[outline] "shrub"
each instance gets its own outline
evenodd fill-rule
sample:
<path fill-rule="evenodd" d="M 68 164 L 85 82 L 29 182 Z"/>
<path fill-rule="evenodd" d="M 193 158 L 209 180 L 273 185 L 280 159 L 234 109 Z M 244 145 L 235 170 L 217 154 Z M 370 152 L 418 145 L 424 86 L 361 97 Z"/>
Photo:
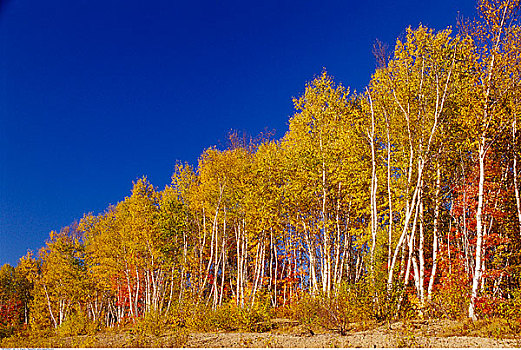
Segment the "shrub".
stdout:
<path fill-rule="evenodd" d="M 156 311 L 149 312 L 139 319 L 135 323 L 130 330 L 131 335 L 131 339 L 128 345 L 132 347 L 182 347 L 188 339 L 187 333 L 184 327 L 184 323 L 182 320 L 182 310 L 176 307 L 173 311 L 166 315 Z"/>
<path fill-rule="evenodd" d="M 244 331 L 249 331 L 260 332 L 268 330 L 270 327 L 270 313 L 269 308 L 261 302 L 257 302 L 252 306 L 239 307 L 233 301 L 222 306 L 211 312 L 211 319 L 215 327 L 220 330 L 233 331 L 237 330 Z"/>
<path fill-rule="evenodd" d="M 503 303 L 500 308 L 500 313 L 502 317 L 509 319 L 521 319 L 521 288 L 514 290 L 509 294 L 510 298 Z"/>
<path fill-rule="evenodd" d="M 35 330 L 23 329 L 18 332 L 7 338 L 1 339 L 0 346 L 4 348 L 49 348 L 53 346 L 47 338 L 53 334 L 47 330 Z"/>
<path fill-rule="evenodd" d="M 99 328 L 99 324 L 96 323 L 89 320 L 84 313 L 78 312 L 70 315 L 56 330 L 57 334 L 62 337 L 82 335 L 90 334 L 94 334 Z"/>
<path fill-rule="evenodd" d="M 440 284 L 440 288 L 435 292 L 433 294 L 432 300 L 429 306 L 429 310 L 432 317 L 442 317 L 454 320 L 460 320 L 467 317 L 469 301 L 469 289 L 461 286 L 468 286 L 465 283 L 463 278 L 459 278 L 455 276 L 449 276 Z"/>
<path fill-rule="evenodd" d="M 209 318 L 216 329 L 217 328 L 219 330 L 234 331 L 239 329 L 240 317 L 240 311 L 238 307 L 231 303 L 227 303 L 210 312 Z"/>
<path fill-rule="evenodd" d="M 255 302 L 250 306 L 244 308 L 240 308 L 239 329 L 244 330 L 258 332 L 263 332 L 268 330 L 271 328 L 271 324 L 272 310 L 270 301 L 269 296 L 259 293 L 258 297 L 257 297 Z"/>
<path fill-rule="evenodd" d="M 517 338 L 519 333 L 518 330 L 514 330 L 510 327 L 509 320 L 500 318 L 488 318 L 485 319 L 474 321 L 470 319 L 459 321 L 445 328 L 440 335 L 445 337 L 454 336 L 462 336 L 485 337 L 498 339 L 507 338 Z"/>
<path fill-rule="evenodd" d="M 316 296 L 305 295 L 296 302 L 287 307 L 283 308 L 279 311 L 279 315 L 297 320 L 305 326 L 311 329 L 319 327 L 329 329 L 338 330 L 341 334 L 345 334 L 351 323 L 366 323 L 375 319 L 375 314 L 373 298 L 366 283 L 349 284 L 345 283 L 337 286 L 331 296 L 320 294 Z"/>
<path fill-rule="evenodd" d="M 479 318 L 495 318 L 499 317 L 503 304 L 505 304 L 505 300 L 503 298 L 499 298 L 487 295 L 476 298 L 476 313 Z"/>
<path fill-rule="evenodd" d="M 282 317 L 286 317 L 297 320 L 304 325 L 310 327 L 314 325 L 318 325 L 319 321 L 319 316 L 321 312 L 321 302 L 319 297 L 315 297 L 306 293 L 305 295 L 298 300 L 278 310 L 278 315 Z"/>
<path fill-rule="evenodd" d="M 270 329 L 271 310 L 268 298 L 259 298 L 252 306 L 238 307 L 234 301 L 227 302 L 214 310 L 207 306 L 203 305 L 197 305 L 185 306 L 181 317 L 183 321 L 187 328 L 196 331 L 216 331 L 220 330 L 229 331 L 252 331 L 257 332 L 266 331 Z"/>
<path fill-rule="evenodd" d="M 339 330 L 341 334 L 345 334 L 348 329 L 350 323 L 362 322 L 374 319 L 374 308 L 373 297 L 370 292 L 370 290 L 365 282 L 353 284 L 344 283 L 338 286 L 335 291 L 335 295 L 330 298 L 323 298 L 321 314 L 323 325 L 331 329 L 335 329 Z"/>
<path fill-rule="evenodd" d="M 499 313 L 506 321 L 509 327 L 514 334 L 521 334 L 521 288 L 519 288 L 510 293 L 510 299 L 508 299 L 500 305 L 500 309 Z"/>
<path fill-rule="evenodd" d="M 211 331 L 215 329 L 212 324 L 211 315 L 212 309 L 203 304 L 198 305 L 194 305 L 184 306 L 181 313 L 182 313 L 185 324 L 188 329 L 195 331 Z"/>
<path fill-rule="evenodd" d="M 154 311 L 145 314 L 142 318 L 138 319 L 137 321 L 131 329 L 131 333 L 144 336 L 159 336 L 164 332 L 167 318 L 158 312 Z"/>
<path fill-rule="evenodd" d="M 402 295 L 401 288 L 403 288 L 402 284 L 398 285 L 393 285 L 393 287 L 389 292 L 386 285 L 382 284 L 381 288 L 376 290 L 376 301 L 374 304 L 373 309 L 374 317 L 378 320 L 382 321 L 386 320 L 389 321 L 394 319 L 398 317 L 400 313 L 403 314 L 405 309 L 407 309 L 408 303 L 400 302 L 400 299 Z"/>
<path fill-rule="evenodd" d="M 2 324 L 0 322 L 0 340 L 4 338 L 12 336 L 15 332 L 16 329 L 15 326 Z"/>

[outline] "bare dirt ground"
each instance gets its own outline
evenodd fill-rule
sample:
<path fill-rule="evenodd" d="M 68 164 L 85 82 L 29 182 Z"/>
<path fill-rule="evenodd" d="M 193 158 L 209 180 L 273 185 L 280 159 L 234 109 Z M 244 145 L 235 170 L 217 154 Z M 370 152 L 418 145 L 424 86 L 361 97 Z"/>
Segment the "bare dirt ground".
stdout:
<path fill-rule="evenodd" d="M 502 339 L 490 337 L 467 336 L 471 333 L 461 332 L 461 323 L 444 320 L 428 320 L 373 324 L 350 324 L 342 336 L 339 332 L 333 331 L 311 329 L 295 321 L 282 319 L 272 320 L 272 330 L 267 332 L 259 333 L 233 332 L 206 332 L 188 333 L 181 331 L 172 331 L 158 336 L 138 335 L 128 331 L 111 331 L 89 335 L 55 339 L 51 338 L 39 345 L 46 347 L 76 347 L 119 348 L 130 347 L 134 348 L 155 347 L 177 348 L 181 347 L 198 348 L 264 348 L 268 347 L 283 348 L 383 348 L 389 347 L 396 348 L 404 347 L 469 348 L 507 348 L 514 347 L 521 348 L 521 334 L 511 339 Z"/>
<path fill-rule="evenodd" d="M 486 338 L 470 337 L 408 337 L 394 336 L 379 332 L 369 331 L 343 336 L 336 334 L 319 334 L 308 337 L 304 336 L 248 333 L 207 333 L 191 334 L 185 347 L 208 348 L 242 348 L 246 347 L 257 348 L 273 347 L 288 348 L 351 348 L 418 347 L 453 348 L 487 348 L 520 347 L 514 340 L 498 340 Z"/>
<path fill-rule="evenodd" d="M 442 331 L 447 326 L 446 321 L 426 321 L 420 324 L 409 323 L 405 325 L 400 322 L 389 325 L 383 325 L 373 329 L 362 331 L 348 331 L 345 336 L 335 332 L 315 333 L 301 326 L 281 331 L 273 331 L 265 333 L 190 333 L 188 340 L 184 346 L 188 347 L 209 348 L 217 348 L 221 347 L 234 348 L 246 347 L 259 348 L 271 347 L 290 348 L 356 348 L 360 347 L 367 348 L 404 347 L 481 348 L 521 347 L 521 341 L 517 339 L 497 339 L 480 337 L 458 336 L 441 336 Z"/>

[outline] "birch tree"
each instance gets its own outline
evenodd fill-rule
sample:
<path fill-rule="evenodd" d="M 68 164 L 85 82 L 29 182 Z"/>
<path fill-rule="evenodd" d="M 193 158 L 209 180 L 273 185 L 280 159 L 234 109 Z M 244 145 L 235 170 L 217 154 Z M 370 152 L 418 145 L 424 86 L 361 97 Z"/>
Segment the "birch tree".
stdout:
<path fill-rule="evenodd" d="M 485 223 L 486 219 L 483 214 L 485 199 L 484 185 L 486 174 L 486 160 L 489 151 L 497 136 L 507 125 L 507 115 L 504 108 L 504 103 L 509 91 L 519 83 L 510 75 L 511 59 L 518 56 L 517 42 L 516 35 L 518 28 L 516 21 L 520 1 L 514 0 L 501 1 L 497 0 L 485 0 L 478 3 L 479 20 L 463 27 L 463 32 L 467 34 L 475 41 L 475 54 L 468 57 L 467 64 L 474 69 L 475 88 L 470 96 L 469 100 L 472 104 L 467 111 L 469 137 L 474 141 L 477 163 L 479 167 L 478 202 L 476 213 L 476 242 L 471 295 L 468 312 L 468 317 L 476 320 L 475 303 L 483 272 L 482 267 L 483 239 L 486 227 Z"/>

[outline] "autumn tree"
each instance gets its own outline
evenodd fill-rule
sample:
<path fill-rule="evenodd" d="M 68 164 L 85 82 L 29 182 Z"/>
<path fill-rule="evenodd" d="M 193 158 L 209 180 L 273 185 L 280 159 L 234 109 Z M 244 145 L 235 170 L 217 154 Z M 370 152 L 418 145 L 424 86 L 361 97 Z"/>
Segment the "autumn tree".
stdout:
<path fill-rule="evenodd" d="M 432 192 L 439 197 L 440 177 L 439 169 L 441 165 L 442 150 L 450 144 L 451 136 L 445 132 L 445 126 L 454 117 L 458 92 L 457 83 L 462 74 L 461 60 L 466 54 L 465 45 L 459 37 L 453 37 L 450 29 L 438 32 L 420 26 L 417 30 L 408 29 L 405 42 L 397 41 L 394 55 L 386 67 L 378 69 L 374 75 L 367 93 L 367 100 L 369 105 L 366 109 L 371 125 L 378 119 L 380 139 L 386 140 L 387 193 L 388 257 L 388 270 L 387 287 L 390 291 L 396 283 L 395 271 L 399 262 L 399 276 L 404 279 L 402 284 L 407 285 L 412 274 L 418 299 L 424 306 L 426 295 L 425 287 L 426 279 L 426 227 L 424 218 L 427 212 L 425 198 L 428 188 L 436 188 Z M 438 218 L 433 226 L 433 261 L 436 261 L 440 202 L 434 200 L 433 216 Z M 396 223 L 399 234 L 395 236 L 393 228 Z M 398 222 L 394 216 L 401 217 Z M 374 131 L 368 135 L 374 137 Z M 434 278 L 432 271 L 430 279 Z"/>
<path fill-rule="evenodd" d="M 351 241 L 354 234 L 354 224 L 361 213 L 356 211 L 366 200 L 363 184 L 366 172 L 366 149 L 360 146 L 362 135 L 359 129 L 360 114 L 349 96 L 349 91 L 340 84 L 336 85 L 325 71 L 306 86 L 304 94 L 294 100 L 296 112 L 290 120 L 289 130 L 281 144 L 286 158 L 284 188 L 286 203 L 289 207 L 290 223 L 303 236 L 309 265 L 309 276 L 310 290 L 313 294 L 320 289 L 328 296 L 334 285 L 341 281 L 345 265 L 353 255 Z"/>
<path fill-rule="evenodd" d="M 86 278 L 86 267 L 84 263 L 84 246 L 81 241 L 75 226 L 63 228 L 60 232 L 51 232 L 46 245 L 38 253 L 38 271 L 34 281 L 34 299 L 31 306 L 31 321 L 38 326 L 48 324 L 55 328 L 61 325 L 71 314 L 79 311 L 85 304 L 90 289 L 89 282 Z"/>
<path fill-rule="evenodd" d="M 477 198 L 478 203 L 475 215 L 476 221 L 476 242 L 471 295 L 468 314 L 469 318 L 476 319 L 475 310 L 475 301 L 478 295 L 478 289 L 481 282 L 483 271 L 482 265 L 483 239 L 485 233 L 487 217 L 484 213 L 485 195 L 486 164 L 489 151 L 493 145 L 499 133 L 511 124 L 515 127 L 514 121 L 508 108 L 508 99 L 512 96 L 510 92 L 517 89 L 519 82 L 515 73 L 519 66 L 518 59 L 519 28 L 517 24 L 517 12 L 519 8 L 519 1 L 511 0 L 504 1 L 494 0 L 485 0 L 478 3 L 478 11 L 480 19 L 462 27 L 462 31 L 472 39 L 474 44 L 473 54 L 468 56 L 466 63 L 473 72 L 473 83 L 468 99 L 469 103 L 466 116 L 468 137 L 474 146 L 473 151 L 476 155 L 476 161 L 479 166 L 479 177 Z"/>

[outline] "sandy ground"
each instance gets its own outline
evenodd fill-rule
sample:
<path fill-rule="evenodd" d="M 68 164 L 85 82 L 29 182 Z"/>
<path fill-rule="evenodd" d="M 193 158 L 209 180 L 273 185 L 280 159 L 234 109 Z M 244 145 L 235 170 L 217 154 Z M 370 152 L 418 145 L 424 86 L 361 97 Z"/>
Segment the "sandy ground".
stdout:
<path fill-rule="evenodd" d="M 435 320 L 374 325 L 371 327 L 362 325 L 354 325 L 342 335 L 338 332 L 311 330 L 295 321 L 280 319 L 271 331 L 263 333 L 229 332 L 168 333 L 157 336 L 139 336 L 126 332 L 107 332 L 89 336 L 81 336 L 66 338 L 61 338 L 59 344 L 52 341 L 45 347 L 77 347 L 118 348 L 129 347 L 133 348 L 156 347 L 176 348 L 180 347 L 199 348 L 264 348 L 268 347 L 287 348 L 382 348 L 390 347 L 394 348 L 409 347 L 417 348 L 422 347 L 449 348 L 491 348 L 514 347 L 521 348 L 521 334 L 515 339 L 499 339 L 480 337 L 458 336 L 447 336 L 447 330 L 452 327 L 451 321 L 441 320 Z"/>
<path fill-rule="evenodd" d="M 360 348 L 409 347 L 464 348 L 468 347 L 477 348 L 516 347 L 520 346 L 514 340 L 496 340 L 487 338 L 467 337 L 402 337 L 373 332 L 368 332 L 342 336 L 335 334 L 319 334 L 307 337 L 302 336 L 267 334 L 243 333 L 225 333 L 217 334 L 207 333 L 191 334 L 185 347 L 208 348 L 240 348 L 244 347 L 259 348 L 273 347 L 288 348 Z"/>
<path fill-rule="evenodd" d="M 427 326 L 430 330 L 423 329 L 415 331 L 402 329 L 400 325 L 394 324 L 391 328 L 385 327 L 364 331 L 354 332 L 348 332 L 345 336 L 332 332 L 317 334 L 313 334 L 307 330 L 297 327 L 294 332 L 290 332 L 286 334 L 268 333 L 193 333 L 189 335 L 188 342 L 184 345 L 187 347 L 210 348 L 218 348 L 222 347 L 231 348 L 247 347 L 258 348 L 274 347 L 289 348 L 363 348 L 406 347 L 477 348 L 521 347 L 521 341 L 512 339 L 497 339 L 477 337 L 444 337 L 436 336 L 436 326 L 432 327 Z"/>
<path fill-rule="evenodd" d="M 390 324 L 384 324 L 365 330 L 360 330 L 360 325 L 355 325 L 343 335 L 332 331 L 325 332 L 313 331 L 293 321 L 280 319 L 276 322 L 277 328 L 268 333 L 192 333 L 188 337 L 185 347 L 211 348 L 217 348 L 221 347 L 232 348 L 246 347 L 255 348 L 278 347 L 283 348 L 361 348 L 410 347 L 461 348 L 482 348 L 521 347 L 521 334 L 519 339 L 497 339 L 481 337 L 455 336 L 442 336 L 447 334 L 447 330 L 456 324 L 452 321 L 442 320 L 427 320 L 407 322 L 408 323 L 398 322 Z"/>

